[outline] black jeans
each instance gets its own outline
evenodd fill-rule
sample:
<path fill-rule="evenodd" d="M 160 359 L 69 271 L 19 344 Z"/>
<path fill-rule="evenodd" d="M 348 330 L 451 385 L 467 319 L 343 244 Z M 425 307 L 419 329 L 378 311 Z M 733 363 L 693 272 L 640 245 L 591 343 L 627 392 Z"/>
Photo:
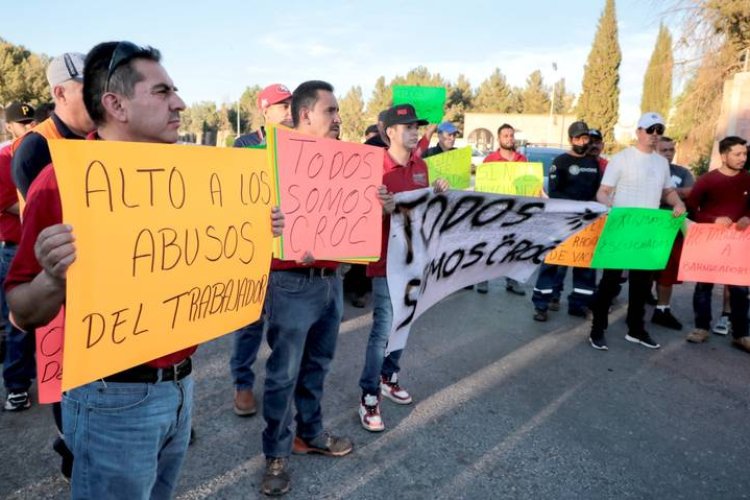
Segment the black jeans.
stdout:
<path fill-rule="evenodd" d="M 748 311 L 749 307 L 748 292 L 748 286 L 732 286 L 728 286 L 731 307 L 730 320 L 732 327 L 732 334 L 734 338 L 740 338 L 748 335 Z M 710 283 L 696 283 L 693 298 L 693 307 L 695 315 L 695 327 L 701 329 L 710 330 L 712 316 L 711 311 L 712 293 L 714 284 Z"/>
<path fill-rule="evenodd" d="M 653 275 L 652 271 L 636 270 L 629 270 L 629 291 L 627 317 L 626 321 L 630 335 L 639 336 L 644 330 L 644 320 L 646 300 L 650 293 Z M 604 270 L 596 292 L 593 299 L 593 317 L 591 333 L 593 337 L 601 337 L 608 326 L 608 314 L 613 299 L 619 292 L 621 286 L 620 279 L 624 270 Z"/>

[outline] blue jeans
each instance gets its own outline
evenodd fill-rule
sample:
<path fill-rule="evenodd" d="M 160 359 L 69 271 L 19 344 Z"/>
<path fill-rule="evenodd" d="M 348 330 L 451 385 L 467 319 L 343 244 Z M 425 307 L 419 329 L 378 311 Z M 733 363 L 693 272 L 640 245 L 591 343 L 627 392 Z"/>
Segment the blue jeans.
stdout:
<path fill-rule="evenodd" d="M 359 383 L 364 395 L 379 395 L 380 375 L 390 378 L 393 373 L 398 373 L 400 369 L 399 362 L 403 350 L 394 351 L 385 357 L 385 352 L 393 318 L 393 314 L 387 281 L 386 277 L 374 277 L 372 281 L 373 315 L 373 323 L 368 342 L 365 355 L 365 361 Z"/>
<path fill-rule="evenodd" d="M 0 311 L 2 318 L 6 323 L 6 352 L 3 364 L 3 374 L 4 384 L 8 392 L 25 392 L 30 388 L 32 379 L 36 378 L 35 349 L 35 338 L 33 334 L 23 332 L 11 324 L 9 320 L 9 313 L 4 290 L 2 286 L 7 274 L 10 264 L 16 253 L 16 246 L 3 246 L 0 250 L 0 301 L 2 301 L 2 307 Z"/>
<path fill-rule="evenodd" d="M 232 356 L 230 359 L 230 367 L 235 386 L 238 390 L 247 389 L 252 390 L 254 384 L 255 376 L 252 366 L 256 359 L 263 336 L 264 320 L 262 315 L 260 319 L 234 332 L 234 348 Z"/>
<path fill-rule="evenodd" d="M 748 311 L 749 307 L 748 290 L 748 286 L 734 286 L 728 285 L 731 312 L 729 317 L 732 328 L 732 334 L 734 338 L 739 338 L 748 336 Z M 711 311 L 711 302 L 713 287 L 713 283 L 696 283 L 693 298 L 693 307 L 695 315 L 695 327 L 701 329 L 710 330 L 712 316 Z"/>
<path fill-rule="evenodd" d="M 568 266 L 562 266 L 542 264 L 539 273 L 533 292 L 532 299 L 535 309 L 547 312 L 551 299 L 559 300 L 564 286 L 564 281 L 568 270 Z M 573 290 L 568 296 L 568 310 L 572 312 L 579 312 L 590 307 L 596 287 L 596 270 L 592 269 L 573 267 Z"/>
<path fill-rule="evenodd" d="M 189 375 L 178 382 L 138 383 L 93 382 L 67 392 L 62 399 L 64 435 L 75 457 L 71 482 L 71 498 L 76 499 L 107 498 L 150 499 L 167 499 L 173 496 L 181 466 L 189 443 L 193 400 L 193 378 Z"/>
<path fill-rule="evenodd" d="M 334 355 L 338 333 L 343 311 L 342 281 L 339 275 L 324 277 L 300 274 L 289 271 L 271 271 L 266 301 L 267 339 L 271 352 L 266 364 L 266 376 L 263 403 L 263 413 L 266 425 L 263 435 L 263 452 L 268 457 L 288 457 L 291 453 L 293 438 L 291 429 L 292 415 L 292 402 L 296 407 L 296 433 L 305 440 L 312 439 L 323 433 L 321 403 L 324 382 Z"/>

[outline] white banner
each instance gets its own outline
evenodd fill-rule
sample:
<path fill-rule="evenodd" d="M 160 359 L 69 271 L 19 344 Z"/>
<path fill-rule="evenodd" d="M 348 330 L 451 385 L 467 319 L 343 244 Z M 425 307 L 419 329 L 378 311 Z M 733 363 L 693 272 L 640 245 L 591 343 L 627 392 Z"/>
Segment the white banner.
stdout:
<path fill-rule="evenodd" d="M 542 263 L 546 254 L 569 236 L 592 222 L 607 210 L 603 205 L 596 203 L 454 191 L 438 194 L 428 188 L 396 194 L 396 209 L 391 218 L 387 264 L 387 276 L 393 311 L 393 319 L 387 353 L 404 348 L 412 322 L 433 305 L 450 294 L 472 284 L 505 276 L 524 282 L 532 275 L 537 265 Z"/>

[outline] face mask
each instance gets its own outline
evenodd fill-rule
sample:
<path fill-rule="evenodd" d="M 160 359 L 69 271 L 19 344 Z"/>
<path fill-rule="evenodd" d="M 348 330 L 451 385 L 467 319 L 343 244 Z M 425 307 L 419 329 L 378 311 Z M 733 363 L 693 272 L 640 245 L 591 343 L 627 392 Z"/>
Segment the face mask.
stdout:
<path fill-rule="evenodd" d="M 584 145 L 572 145 L 572 151 L 579 155 L 584 155 L 588 152 L 589 146 L 588 144 Z"/>

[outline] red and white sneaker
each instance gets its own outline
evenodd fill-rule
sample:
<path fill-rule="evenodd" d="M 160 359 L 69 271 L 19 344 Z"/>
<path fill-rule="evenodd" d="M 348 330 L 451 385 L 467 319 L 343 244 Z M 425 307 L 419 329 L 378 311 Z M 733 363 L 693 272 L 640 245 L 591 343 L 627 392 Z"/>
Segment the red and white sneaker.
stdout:
<path fill-rule="evenodd" d="M 393 373 L 389 380 L 381 375 L 380 389 L 383 396 L 398 404 L 406 405 L 412 403 L 412 398 L 409 393 L 398 384 L 398 377 L 397 373 Z"/>
<path fill-rule="evenodd" d="M 361 424 L 365 430 L 373 432 L 379 432 L 384 430 L 384 424 L 380 415 L 379 400 L 378 395 L 366 395 L 362 397 L 359 407 L 359 415 Z"/>

